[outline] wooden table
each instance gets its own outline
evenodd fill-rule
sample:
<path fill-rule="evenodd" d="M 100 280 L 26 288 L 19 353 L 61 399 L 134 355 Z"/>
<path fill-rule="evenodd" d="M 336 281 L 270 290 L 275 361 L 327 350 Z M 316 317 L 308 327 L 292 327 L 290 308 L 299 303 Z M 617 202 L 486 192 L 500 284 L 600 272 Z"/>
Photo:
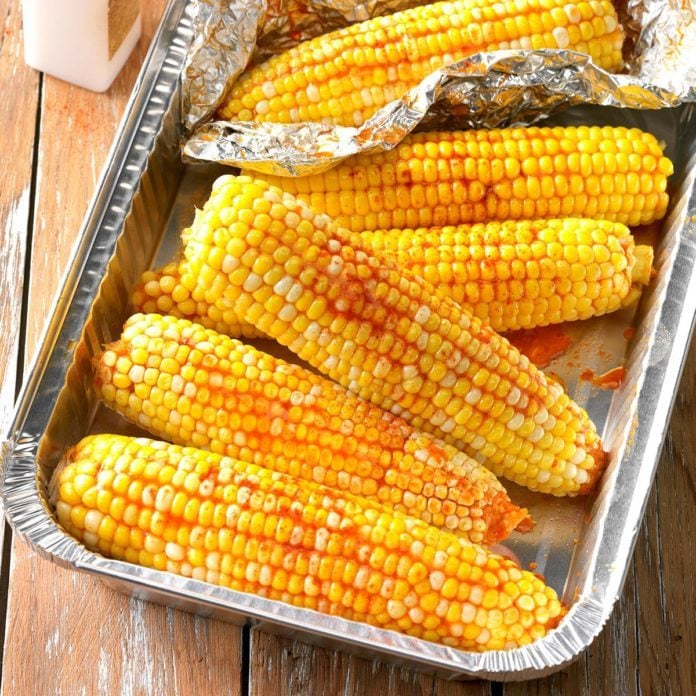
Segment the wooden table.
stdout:
<path fill-rule="evenodd" d="M 257 629 L 248 630 L 154 605 L 113 592 L 94 579 L 53 566 L 6 532 L 0 579 L 0 594 L 5 615 L 2 685 L 5 696 L 36 694 L 262 694 L 420 694 L 443 695 L 602 694 L 690 694 L 696 689 L 695 571 L 696 535 L 694 464 L 696 421 L 696 354 L 691 353 L 680 389 L 670 431 L 623 594 L 605 631 L 575 664 L 546 679 L 522 683 L 452 682 L 272 636 Z M 38 74 L 23 64 L 20 0 L 0 0 L 0 122 L 5 128 L 4 145 L 0 150 L 0 313 L 3 329 L 0 335 L 0 425 L 7 429 L 16 392 L 45 327 L 72 247 L 135 78 L 166 1 L 150 0 L 144 6 L 144 36 L 122 74 L 107 94 L 94 94 Z"/>

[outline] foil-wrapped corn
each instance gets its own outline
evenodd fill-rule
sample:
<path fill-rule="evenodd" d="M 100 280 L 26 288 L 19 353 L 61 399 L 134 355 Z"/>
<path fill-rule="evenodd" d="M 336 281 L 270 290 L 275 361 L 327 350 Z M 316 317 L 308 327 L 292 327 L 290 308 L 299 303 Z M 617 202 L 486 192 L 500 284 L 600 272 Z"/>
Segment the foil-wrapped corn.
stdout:
<path fill-rule="evenodd" d="M 382 106 L 400 97 L 435 70 L 456 62 L 476 52 L 503 49 L 568 49 L 588 54 L 598 66 L 609 71 L 618 71 L 622 65 L 623 34 L 613 4 L 608 0 L 453 0 L 409 9 L 353 25 L 305 42 L 248 70 L 237 80 L 219 111 L 220 118 L 286 123 L 315 122 L 359 127 Z"/>

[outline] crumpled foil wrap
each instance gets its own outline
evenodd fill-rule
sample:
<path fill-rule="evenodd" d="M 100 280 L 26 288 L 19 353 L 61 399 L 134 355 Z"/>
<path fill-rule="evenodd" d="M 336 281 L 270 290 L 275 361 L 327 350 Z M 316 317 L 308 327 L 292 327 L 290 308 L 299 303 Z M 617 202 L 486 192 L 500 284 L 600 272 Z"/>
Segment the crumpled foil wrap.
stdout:
<path fill-rule="evenodd" d="M 191 17 L 195 37 L 183 78 L 184 128 L 190 136 L 182 149 L 186 161 L 218 162 L 266 173 L 295 176 L 321 172 L 349 155 L 393 148 L 412 129 L 495 127 L 532 124 L 560 109 L 582 103 L 651 109 L 672 107 L 686 101 L 696 101 L 696 0 L 631 0 L 618 10 L 627 36 L 627 74 L 611 74 L 596 67 L 586 55 L 568 50 L 509 50 L 477 53 L 448 67 L 437 70 L 399 100 L 389 103 L 358 128 L 309 123 L 283 124 L 210 120 L 220 102 L 250 59 L 256 64 L 277 53 L 312 37 L 367 18 L 425 3 L 400 0 L 306 0 L 193 0 Z"/>

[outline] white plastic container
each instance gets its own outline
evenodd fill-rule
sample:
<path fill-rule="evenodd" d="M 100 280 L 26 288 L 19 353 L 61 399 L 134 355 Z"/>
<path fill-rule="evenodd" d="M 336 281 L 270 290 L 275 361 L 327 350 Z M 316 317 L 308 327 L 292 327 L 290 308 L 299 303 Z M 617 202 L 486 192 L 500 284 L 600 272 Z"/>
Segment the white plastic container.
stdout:
<path fill-rule="evenodd" d="M 25 60 L 31 67 L 64 80 L 97 92 L 105 91 L 117 76 L 141 35 L 141 21 L 140 0 L 23 0 L 23 9 Z"/>

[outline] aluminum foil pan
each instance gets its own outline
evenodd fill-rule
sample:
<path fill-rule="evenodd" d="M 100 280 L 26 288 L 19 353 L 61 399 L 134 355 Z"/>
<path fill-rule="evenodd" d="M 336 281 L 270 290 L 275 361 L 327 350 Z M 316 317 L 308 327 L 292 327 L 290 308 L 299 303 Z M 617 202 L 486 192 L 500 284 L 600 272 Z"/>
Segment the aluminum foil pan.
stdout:
<path fill-rule="evenodd" d="M 249 61 L 256 64 L 302 41 L 367 18 L 424 3 L 411 0 L 374 1 L 312 0 L 302 4 L 291 0 L 196 0 L 191 4 L 195 38 L 183 76 L 184 127 L 191 134 L 183 147 L 184 156 L 191 161 L 219 162 L 266 173 L 291 176 L 322 172 L 351 154 L 390 149 L 415 128 L 421 130 L 528 125 L 578 103 L 649 109 L 663 108 L 696 101 L 696 0 L 630 0 L 619 12 L 627 38 L 625 45 L 627 73 L 619 75 L 600 70 L 583 54 L 568 50 L 504 50 L 476 53 L 463 60 L 433 72 L 403 97 L 384 106 L 359 128 L 306 123 L 292 125 L 212 120 L 217 107 Z"/>
<path fill-rule="evenodd" d="M 512 498 L 530 508 L 538 524 L 531 534 L 514 536 L 505 542 L 525 566 L 532 562 L 571 608 L 558 629 L 526 648 L 478 654 L 464 652 L 392 632 L 106 558 L 89 551 L 59 528 L 48 503 L 47 483 L 64 450 L 90 432 L 134 433 L 133 427 L 99 406 L 91 389 L 93 357 L 104 343 L 114 340 L 129 312 L 128 297 L 143 269 L 169 260 L 178 250 L 178 234 L 207 196 L 212 180 L 225 170 L 217 165 L 185 166 L 179 156 L 180 93 L 179 79 L 193 34 L 180 2 L 172 1 L 147 59 L 74 254 L 73 261 L 40 350 L 21 395 L 8 441 L 2 447 L 2 489 L 6 513 L 17 535 L 45 557 L 65 567 L 95 575 L 111 587 L 150 600 L 239 623 L 251 623 L 296 638 L 426 670 L 448 678 L 528 679 L 549 674 L 576 658 L 600 632 L 619 596 L 653 478 L 696 312 L 696 107 L 655 111 L 586 107 L 567 110 L 560 118 L 566 123 L 618 123 L 649 129 L 664 141 L 677 169 L 670 185 L 672 209 L 660 229 L 642 230 L 641 235 L 657 235 L 657 277 L 636 308 L 566 328 L 573 338 L 572 350 L 549 367 L 563 378 L 573 396 L 590 411 L 611 454 L 611 463 L 597 494 L 592 498 L 555 499 L 508 485 Z M 624 361 L 628 376 L 617 391 L 596 389 L 578 377 L 585 366 L 601 373 Z M 637 333 L 627 345 L 623 329 L 634 321 Z"/>

